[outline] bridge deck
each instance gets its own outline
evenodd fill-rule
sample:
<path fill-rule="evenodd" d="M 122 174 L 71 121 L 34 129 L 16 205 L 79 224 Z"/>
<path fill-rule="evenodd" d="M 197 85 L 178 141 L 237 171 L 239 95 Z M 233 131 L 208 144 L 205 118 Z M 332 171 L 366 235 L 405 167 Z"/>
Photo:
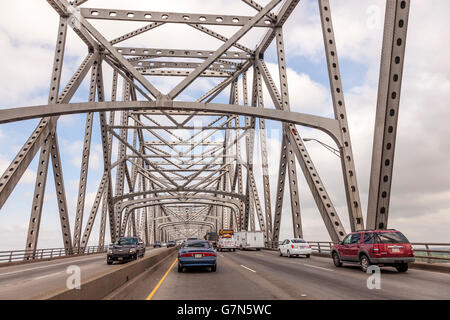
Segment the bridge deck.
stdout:
<path fill-rule="evenodd" d="M 267 251 L 238 251 L 218 253 L 218 265 L 217 272 L 213 273 L 207 269 L 178 273 L 175 265 L 154 295 L 151 300 L 167 299 L 182 300 L 213 299 L 226 300 L 260 299 L 264 300 L 285 299 L 450 299 L 450 278 L 448 274 L 411 269 L 405 274 L 400 274 L 393 268 L 382 268 L 381 279 L 381 290 L 369 290 L 366 285 L 368 275 L 361 272 L 357 266 L 345 266 L 341 268 L 335 268 L 330 258 L 319 257 L 303 258 L 295 258 L 279 257 L 277 252 Z M 112 299 L 145 299 L 175 260 L 176 256 L 166 260 L 165 265 L 158 270 L 158 274 L 153 274 L 142 278 L 107 298 Z"/>

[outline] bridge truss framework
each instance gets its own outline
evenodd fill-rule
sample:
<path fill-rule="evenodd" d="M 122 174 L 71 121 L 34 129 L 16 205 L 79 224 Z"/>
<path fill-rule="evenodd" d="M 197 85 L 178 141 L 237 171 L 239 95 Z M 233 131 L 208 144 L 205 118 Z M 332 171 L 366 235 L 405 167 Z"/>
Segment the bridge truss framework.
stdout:
<path fill-rule="evenodd" d="M 294 237 L 303 237 L 297 174 L 299 165 L 332 241 L 342 240 L 346 232 L 296 126 L 304 126 L 321 130 L 332 138 L 339 149 L 351 231 L 365 229 L 337 53 L 329 0 L 318 0 L 333 105 L 334 119 L 291 111 L 283 31 L 284 24 L 300 0 L 274 0 L 263 6 L 252 0 L 241 0 L 256 11 L 255 16 L 239 16 L 104 9 L 79 7 L 88 1 L 47 0 L 60 16 L 48 105 L 0 110 L 0 124 L 31 119 L 42 119 L 0 179 L 0 210 L 39 151 L 39 161 L 26 244 L 26 250 L 35 250 L 37 246 L 47 177 L 51 165 L 55 184 L 64 247 L 68 250 L 87 246 L 95 220 L 100 218 L 99 245 L 103 247 L 108 224 L 112 241 L 127 234 L 141 236 L 147 243 L 191 236 L 200 230 L 215 231 L 221 228 L 232 228 L 236 230 L 263 230 L 267 247 L 278 244 L 283 209 L 290 206 L 283 201 L 284 192 L 289 192 Z M 386 228 L 388 214 L 398 112 L 410 1 L 387 0 L 371 177 L 367 228 Z M 79 187 L 74 225 L 70 223 L 61 161 L 57 127 L 59 116 L 77 113 L 86 115 Z M 147 32 L 156 32 L 159 27 L 168 23 L 182 23 L 221 41 L 221 47 L 212 51 L 178 49 L 122 47 L 119 43 Z M 91 211 L 84 212 L 93 126 L 97 113 L 100 123 L 104 170 Z M 73 29 L 88 47 L 86 57 L 62 91 L 60 85 L 68 28 Z M 266 126 L 267 119 L 282 121 L 282 145 L 276 189 L 270 186 Z M 95 20 L 147 22 L 146 26 L 109 41 L 89 22 Z M 193 82 L 202 77 L 218 78 L 223 81 L 195 101 L 180 101 L 176 100 Z M 264 60 L 264 53 L 275 40 L 280 83 L 278 87 Z M 148 77 L 182 77 L 181 81 L 167 94 L 163 94 L 149 81 Z M 254 51 L 238 42 L 254 28 L 264 28 L 268 32 Z M 82 103 L 69 103 L 88 73 L 90 77 L 89 101 Z M 105 101 L 103 70 L 105 63 L 113 69 L 111 101 Z M 209 24 L 240 28 L 232 37 L 228 38 L 208 28 Z M 262 186 L 256 183 L 254 157 L 261 158 Z M 230 89 L 229 104 L 213 103 L 225 89 Z M 275 109 L 264 108 L 263 87 L 268 90 Z M 209 125 L 198 128 L 193 124 L 197 118 L 210 119 Z M 262 153 L 255 154 L 255 136 L 258 131 Z M 180 130 L 197 130 L 191 135 L 179 136 Z M 221 133 L 222 140 L 211 140 L 216 133 Z M 119 148 L 113 151 L 113 140 Z M 247 79 L 250 70 L 254 79 Z M 124 86 L 118 88 L 121 77 Z M 239 96 L 241 82 L 243 95 Z"/>

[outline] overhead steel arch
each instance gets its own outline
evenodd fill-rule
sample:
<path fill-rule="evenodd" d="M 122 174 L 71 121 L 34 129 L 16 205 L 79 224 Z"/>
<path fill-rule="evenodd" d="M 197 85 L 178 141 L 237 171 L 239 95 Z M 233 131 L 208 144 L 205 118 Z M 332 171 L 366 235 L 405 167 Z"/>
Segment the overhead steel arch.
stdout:
<path fill-rule="evenodd" d="M 169 204 L 196 203 L 204 203 L 211 204 L 222 203 L 227 204 L 223 206 L 231 207 L 236 209 L 236 211 L 240 211 L 239 202 L 231 199 L 227 199 L 216 197 L 209 197 L 199 196 L 198 195 L 185 197 L 183 196 L 161 196 L 150 198 L 139 199 L 122 202 L 120 211 L 123 211 L 124 209 L 133 210 L 137 208 L 136 206 L 140 204 L 144 204 L 150 206 Z M 165 200 L 172 200 L 174 201 L 165 202 Z"/>
<path fill-rule="evenodd" d="M 120 111 L 134 110 L 149 111 L 170 111 L 174 110 L 183 111 L 208 112 L 234 115 L 249 116 L 295 124 L 320 130 L 326 133 L 335 141 L 338 146 L 342 145 L 339 125 L 337 120 L 308 114 L 272 109 L 254 108 L 242 105 L 210 103 L 170 101 L 162 100 L 155 101 L 108 102 L 88 103 L 78 103 L 51 105 L 45 105 L 13 108 L 0 110 L 0 124 L 46 117 L 52 117 L 93 112 Z"/>
<path fill-rule="evenodd" d="M 155 194 L 160 193 L 170 193 L 185 192 L 202 193 L 206 193 L 227 196 L 241 200 L 245 200 L 245 195 L 232 192 L 228 192 L 220 190 L 206 189 L 199 189 L 181 188 L 176 189 L 158 189 L 150 190 L 142 192 L 128 193 L 124 195 L 112 198 L 114 203 L 127 199 L 143 196 Z M 186 195 L 187 198 L 192 196 Z M 182 197 L 184 196 L 179 196 Z"/>
<path fill-rule="evenodd" d="M 215 228 L 214 224 L 210 222 L 198 221 L 188 221 L 184 222 L 169 222 L 161 224 L 160 224 L 156 227 L 159 229 L 165 228 L 163 227 L 182 225 L 203 225 L 208 226 L 212 228 Z"/>

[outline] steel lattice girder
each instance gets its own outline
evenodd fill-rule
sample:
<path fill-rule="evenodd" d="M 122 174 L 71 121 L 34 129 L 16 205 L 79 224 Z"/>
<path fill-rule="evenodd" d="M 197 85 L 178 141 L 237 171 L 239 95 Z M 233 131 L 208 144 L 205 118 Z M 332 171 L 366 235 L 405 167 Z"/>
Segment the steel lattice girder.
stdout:
<path fill-rule="evenodd" d="M 171 236 L 167 231 L 158 231 L 167 227 L 174 228 L 177 223 L 198 223 L 197 227 L 212 219 L 211 230 L 228 227 L 238 230 L 255 229 L 254 213 L 258 216 L 259 228 L 264 231 L 267 245 L 273 245 L 279 238 L 285 180 L 287 175 L 290 189 L 294 236 L 302 236 L 296 165 L 298 161 L 332 240 L 336 241 L 345 237 L 345 230 L 299 134 L 296 125 L 322 130 L 334 140 L 340 150 L 351 229 L 358 230 L 364 227 L 343 94 L 329 0 L 318 0 L 330 80 L 335 119 L 290 112 L 286 59 L 283 38 L 283 25 L 300 1 L 286 0 L 275 15 L 273 10 L 282 0 L 272 0 L 265 7 L 251 0 L 241 0 L 258 12 L 253 16 L 180 13 L 92 8 L 77 8 L 88 1 L 47 0 L 61 17 L 48 105 L 0 110 L 0 124 L 31 119 L 43 118 L 11 165 L 0 179 L 0 209 L 7 199 L 39 149 L 41 149 L 36 185 L 27 244 L 36 247 L 48 168 L 51 155 L 64 243 L 66 247 L 87 245 L 98 210 L 102 204 L 99 245 L 104 246 L 106 218 L 108 214 L 112 241 L 128 229 L 128 234 L 145 234 L 145 239 Z M 376 133 L 374 144 L 368 224 L 386 228 L 404 52 L 409 9 L 409 1 L 396 0 L 387 4 L 387 10 L 378 106 Z M 77 113 L 87 114 L 74 233 L 71 238 L 56 128 L 59 116 Z M 182 23 L 223 42 L 217 50 L 199 50 L 123 47 L 115 45 L 146 32 L 157 32 L 160 26 L 169 23 Z M 94 113 L 99 113 L 104 164 L 104 172 L 82 236 L 84 209 Z M 265 119 L 283 122 L 282 146 L 274 218 L 272 222 Z M 58 94 L 68 25 L 86 43 L 89 54 L 62 92 Z M 111 20 L 149 22 L 145 26 L 108 41 L 88 20 Z M 194 102 L 172 101 L 200 77 L 226 78 Z M 265 214 L 263 214 L 253 170 L 255 128 L 259 121 Z M 279 92 L 264 62 L 264 53 L 275 38 L 281 87 Z M 145 76 L 185 76 L 183 80 L 164 96 Z M 90 68 L 92 73 L 89 103 L 69 103 Z M 250 30 L 263 27 L 269 29 L 255 50 L 238 43 Z M 198 129 L 188 123 L 205 116 L 218 117 L 190 137 L 178 137 L 175 130 Z M 104 101 L 102 65 L 105 61 L 113 70 L 111 101 Z M 226 37 L 206 27 L 208 25 L 239 27 L 233 36 Z M 186 207 L 194 203 L 202 207 L 201 211 L 182 217 L 171 205 Z M 254 71 L 251 106 L 248 106 L 246 73 L 251 67 Z M 211 103 L 218 95 L 231 85 L 230 104 Z M 277 110 L 264 108 L 262 78 Z M 123 79 L 123 101 L 116 101 L 119 77 Z M 239 140 L 245 137 L 247 161 L 243 161 Z M 394 115 L 387 116 L 386 102 L 392 95 Z M 243 79 L 243 106 L 239 101 L 238 79 Z M 222 134 L 223 140 L 212 142 L 211 137 L 218 133 Z M 163 116 L 171 125 L 159 124 L 157 116 Z M 116 153 L 111 149 L 114 138 L 120 144 Z M 245 116 L 245 126 L 240 126 L 240 116 Z M 243 184 L 244 172 L 247 178 L 245 191 Z M 147 100 L 138 102 L 138 93 Z M 181 122 L 174 116 L 187 116 Z M 203 134 L 202 140 L 196 139 L 199 133 Z M 388 152 L 380 152 L 388 144 Z M 113 168 L 116 175 L 113 187 Z"/>

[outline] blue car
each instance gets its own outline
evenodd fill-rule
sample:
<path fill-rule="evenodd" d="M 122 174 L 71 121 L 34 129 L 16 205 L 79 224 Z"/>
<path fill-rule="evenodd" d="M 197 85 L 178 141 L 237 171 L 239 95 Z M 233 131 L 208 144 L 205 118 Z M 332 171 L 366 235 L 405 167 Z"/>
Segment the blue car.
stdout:
<path fill-rule="evenodd" d="M 210 267 L 212 272 L 215 272 L 217 267 L 216 262 L 216 252 L 209 242 L 205 240 L 194 240 L 192 241 L 187 241 L 180 249 L 178 253 L 178 272 L 183 272 L 184 267 Z"/>

